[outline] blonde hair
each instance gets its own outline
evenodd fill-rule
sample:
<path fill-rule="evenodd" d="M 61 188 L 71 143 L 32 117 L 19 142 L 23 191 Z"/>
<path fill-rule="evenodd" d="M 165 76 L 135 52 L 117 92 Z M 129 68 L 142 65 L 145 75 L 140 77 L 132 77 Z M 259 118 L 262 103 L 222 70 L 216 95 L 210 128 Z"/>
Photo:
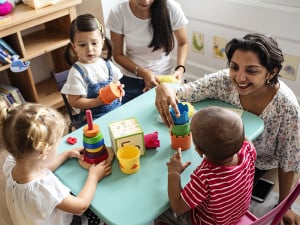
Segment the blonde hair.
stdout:
<path fill-rule="evenodd" d="M 12 154 L 17 159 L 24 158 L 28 155 L 37 152 L 42 158 L 46 158 L 49 151 L 62 135 L 65 128 L 65 122 L 60 112 L 50 107 L 34 103 L 15 104 L 10 107 L 3 101 L 0 101 L 0 132 L 3 139 L 2 143 L 8 152 Z"/>

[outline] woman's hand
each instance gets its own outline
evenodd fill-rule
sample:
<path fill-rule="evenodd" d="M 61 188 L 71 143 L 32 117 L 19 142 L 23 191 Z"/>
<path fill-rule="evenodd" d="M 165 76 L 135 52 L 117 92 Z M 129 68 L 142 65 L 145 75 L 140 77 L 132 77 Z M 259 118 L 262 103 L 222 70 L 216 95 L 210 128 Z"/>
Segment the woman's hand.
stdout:
<path fill-rule="evenodd" d="M 149 90 L 158 85 L 159 81 L 159 79 L 155 77 L 155 76 L 152 71 L 148 71 L 148 69 L 143 75 L 144 82 L 145 84 L 145 89 L 144 87 L 143 92 L 145 92 Z"/>
<path fill-rule="evenodd" d="M 173 76 L 177 79 L 179 84 L 183 83 L 183 72 L 179 70 L 178 70 L 174 72 Z"/>
<path fill-rule="evenodd" d="M 156 87 L 156 95 L 155 104 L 158 111 L 163 121 L 167 126 L 167 127 L 171 127 L 173 124 L 173 120 L 170 113 L 169 108 L 169 106 L 171 106 L 176 114 L 176 116 L 180 116 L 180 114 L 179 110 L 177 106 L 178 99 L 177 99 L 175 90 L 171 87 L 164 83 L 162 83 Z"/>

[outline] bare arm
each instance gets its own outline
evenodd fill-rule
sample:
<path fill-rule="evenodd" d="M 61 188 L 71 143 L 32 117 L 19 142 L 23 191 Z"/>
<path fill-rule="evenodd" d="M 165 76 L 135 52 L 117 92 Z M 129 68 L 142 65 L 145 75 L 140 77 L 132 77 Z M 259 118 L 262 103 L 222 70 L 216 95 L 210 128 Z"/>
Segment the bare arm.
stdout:
<path fill-rule="evenodd" d="M 128 70 L 134 73 L 135 73 L 136 71 L 138 76 L 143 78 L 146 86 L 144 91 L 146 91 L 152 88 L 158 84 L 156 79 L 152 71 L 146 69 L 141 67 L 133 62 L 129 57 L 124 54 L 123 49 L 123 35 L 119 34 L 116 33 L 111 31 L 110 34 L 111 34 L 111 38 L 113 45 L 113 57 L 116 62 L 123 67 Z"/>
<path fill-rule="evenodd" d="M 73 107 L 81 109 L 84 109 L 98 107 L 100 105 L 104 105 L 104 104 L 98 97 L 94 98 L 89 98 L 83 97 L 79 95 L 68 95 L 68 100 L 70 105 Z"/>
<path fill-rule="evenodd" d="M 82 214 L 86 211 L 90 204 L 94 196 L 98 182 L 99 181 L 105 176 L 111 174 L 111 166 L 105 162 L 104 161 L 96 165 L 92 165 L 90 169 L 89 170 L 88 176 L 84 185 L 78 196 L 74 196 L 70 195 L 65 198 L 56 208 L 60 209 L 67 212 L 75 214 Z"/>
<path fill-rule="evenodd" d="M 181 65 L 185 66 L 188 54 L 188 41 L 186 27 L 179 29 L 174 32 L 177 42 L 177 65 Z M 184 72 L 183 68 L 179 68 L 174 74 L 177 79 L 181 81 L 182 81 Z"/>
<path fill-rule="evenodd" d="M 177 215 L 181 214 L 190 210 L 190 208 L 186 203 L 181 197 L 180 192 L 181 194 L 181 179 L 180 175 L 191 163 L 192 162 L 187 162 L 183 164 L 181 161 L 181 153 L 177 152 L 171 157 L 171 158 L 169 163 L 167 163 L 168 169 L 168 193 L 170 204 L 172 209 L 175 213 Z"/>
<path fill-rule="evenodd" d="M 56 155 L 54 160 L 46 160 L 45 163 L 50 162 L 52 163 L 48 164 L 43 165 L 49 169 L 49 170 L 54 171 L 67 160 L 70 158 L 78 158 L 82 159 L 84 157 L 80 154 L 83 150 L 82 146 L 71 150 L 65 151 L 61 153 Z"/>

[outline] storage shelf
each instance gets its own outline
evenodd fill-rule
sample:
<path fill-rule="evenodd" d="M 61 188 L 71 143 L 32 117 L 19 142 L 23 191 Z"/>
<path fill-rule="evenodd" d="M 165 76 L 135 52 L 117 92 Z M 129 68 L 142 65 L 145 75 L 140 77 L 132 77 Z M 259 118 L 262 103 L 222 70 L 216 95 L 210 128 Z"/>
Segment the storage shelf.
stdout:
<path fill-rule="evenodd" d="M 76 11 L 75 6 L 81 3 L 83 0 L 61 0 L 53 5 L 39 9 L 34 9 L 22 3 L 18 4 L 10 15 L 11 17 L 6 23 L 0 24 L 0 37 L 7 41 L 15 50 L 20 56 L 21 60 L 25 61 L 29 61 L 34 58 L 50 53 L 52 57 L 53 66 L 53 70 L 58 72 L 69 69 L 69 65 L 65 62 L 63 53 L 65 47 L 69 42 L 69 29 L 71 22 L 76 16 Z M 58 108 L 64 105 L 60 92 L 58 91 L 56 82 L 49 74 L 50 78 L 38 83 L 34 83 L 31 66 L 27 70 L 20 73 L 12 73 L 10 70 L 10 65 L 4 65 L 0 67 L 0 72 L 6 70 L 11 84 L 19 89 L 23 95 L 26 101 L 32 102 L 36 102 Z"/>
<path fill-rule="evenodd" d="M 36 88 L 38 93 L 39 93 L 39 103 L 51 106 L 55 108 L 59 108 L 63 106 L 64 104 L 62 97 L 59 91 L 58 90 L 57 85 L 54 79 L 52 78 L 50 78 L 48 79 L 36 84 Z"/>
<path fill-rule="evenodd" d="M 23 37 L 23 39 L 25 50 L 24 60 L 26 60 L 45 54 L 50 52 L 61 47 L 65 46 L 69 43 L 69 39 L 68 34 L 55 31 L 40 30 L 32 33 Z"/>

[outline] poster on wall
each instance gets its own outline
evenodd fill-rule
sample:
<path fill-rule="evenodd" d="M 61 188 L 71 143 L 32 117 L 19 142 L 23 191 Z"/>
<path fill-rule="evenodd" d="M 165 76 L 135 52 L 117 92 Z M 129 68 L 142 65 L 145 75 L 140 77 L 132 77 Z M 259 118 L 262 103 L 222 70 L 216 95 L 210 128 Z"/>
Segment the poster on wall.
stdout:
<path fill-rule="evenodd" d="M 217 58 L 224 59 L 224 60 L 226 59 L 225 48 L 225 47 L 227 43 L 227 39 L 223 37 L 217 36 L 213 36 L 213 56 Z"/>
<path fill-rule="evenodd" d="M 284 54 L 284 61 L 282 64 L 282 69 L 280 73 L 281 77 L 282 77 L 289 80 L 295 81 L 297 77 L 299 64 L 300 58 L 300 57 L 287 54 Z"/>
<path fill-rule="evenodd" d="M 192 37 L 192 51 L 196 53 L 204 54 L 204 34 L 199 32 L 193 32 Z"/>

